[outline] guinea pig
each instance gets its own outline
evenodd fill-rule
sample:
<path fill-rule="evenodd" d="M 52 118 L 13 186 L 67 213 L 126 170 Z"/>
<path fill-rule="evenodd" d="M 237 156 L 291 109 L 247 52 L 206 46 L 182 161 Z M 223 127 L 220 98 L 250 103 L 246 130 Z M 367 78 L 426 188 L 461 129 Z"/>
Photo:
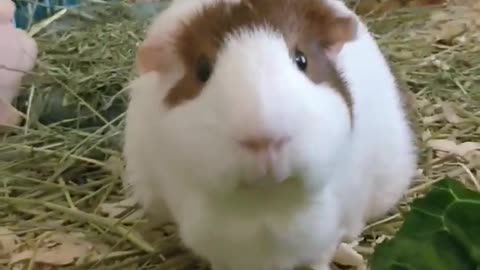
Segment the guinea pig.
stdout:
<path fill-rule="evenodd" d="M 286 270 L 305 265 L 317 270 L 327 270 L 338 245 L 343 240 L 357 237 L 368 221 L 380 217 L 396 206 L 411 182 L 416 170 L 416 151 L 413 133 L 405 109 L 403 96 L 385 58 L 365 24 L 339 0 L 176 0 L 153 21 L 137 51 L 136 65 L 139 75 L 130 83 L 130 97 L 126 118 L 124 155 L 126 162 L 126 184 L 134 198 L 155 222 L 175 222 L 181 239 L 192 252 L 208 261 L 214 270 Z"/>

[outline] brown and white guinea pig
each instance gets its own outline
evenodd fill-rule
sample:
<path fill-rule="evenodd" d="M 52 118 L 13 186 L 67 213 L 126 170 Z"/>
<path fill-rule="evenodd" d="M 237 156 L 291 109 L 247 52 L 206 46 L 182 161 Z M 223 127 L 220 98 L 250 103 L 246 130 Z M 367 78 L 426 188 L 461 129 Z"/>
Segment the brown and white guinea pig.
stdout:
<path fill-rule="evenodd" d="M 333 0 L 176 0 L 155 19 L 138 51 L 137 64 L 139 75 L 131 84 L 131 97 L 127 113 L 124 156 L 127 164 L 126 183 L 148 214 L 158 222 L 176 222 L 182 242 L 198 255 L 208 260 L 214 270 L 282 270 L 307 265 L 318 270 L 327 269 L 339 242 L 356 237 L 369 219 L 380 217 L 395 206 L 409 185 L 416 170 L 416 148 L 399 89 L 385 59 L 365 25 L 341 1 Z"/>

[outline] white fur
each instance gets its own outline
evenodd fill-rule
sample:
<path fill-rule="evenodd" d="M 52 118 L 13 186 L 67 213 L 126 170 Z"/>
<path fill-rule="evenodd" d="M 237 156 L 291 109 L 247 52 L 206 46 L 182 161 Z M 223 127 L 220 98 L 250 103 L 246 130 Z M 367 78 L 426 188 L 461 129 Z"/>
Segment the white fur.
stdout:
<path fill-rule="evenodd" d="M 366 220 L 380 216 L 394 206 L 407 187 L 415 171 L 416 158 L 412 135 L 401 107 L 400 98 L 392 76 L 376 43 L 362 23 L 357 41 L 345 46 L 338 58 L 338 65 L 345 75 L 352 93 L 354 105 L 353 131 L 351 131 L 347 107 L 340 96 L 326 85 L 316 85 L 297 69 L 291 60 L 282 37 L 264 29 L 244 30 L 231 35 L 218 57 L 214 72 L 200 96 L 168 111 L 163 102 L 163 97 L 182 75 L 177 72 L 166 74 L 149 73 L 138 78 L 132 85 L 131 100 L 127 113 L 125 156 L 127 163 L 127 183 L 131 185 L 134 196 L 148 212 L 163 221 L 172 219 L 178 224 L 182 241 L 197 254 L 209 260 L 215 270 L 286 270 L 302 264 L 314 265 L 321 270 L 326 270 L 337 245 L 342 239 L 355 237 L 361 232 Z M 234 141 L 263 132 L 291 136 L 292 140 L 281 156 L 281 166 L 287 172 L 299 177 L 295 180 L 250 190 L 239 189 L 237 184 L 255 179 L 255 161 Z M 199 7 L 192 2 L 213 3 L 209 0 L 188 2 L 177 0 L 167 12 L 170 21 L 166 24 L 151 27 L 161 32 L 179 22 L 174 10 L 195 10 Z"/>

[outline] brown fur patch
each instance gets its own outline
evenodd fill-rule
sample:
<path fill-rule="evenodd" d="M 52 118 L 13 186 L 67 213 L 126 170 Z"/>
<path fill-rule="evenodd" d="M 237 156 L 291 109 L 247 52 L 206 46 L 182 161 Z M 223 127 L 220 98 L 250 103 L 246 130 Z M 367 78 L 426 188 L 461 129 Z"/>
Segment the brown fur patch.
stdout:
<path fill-rule="evenodd" d="M 411 90 L 405 80 L 401 79 L 402 77 L 399 69 L 395 66 L 390 63 L 389 62 L 389 66 L 394 76 L 395 82 L 398 88 L 399 93 L 401 100 L 402 107 L 404 111 L 406 119 L 408 122 L 410 129 L 414 135 L 414 142 L 416 147 L 418 147 L 421 140 L 421 128 L 419 118 L 417 117 L 416 104 L 415 105 L 416 99 L 415 94 Z"/>
<path fill-rule="evenodd" d="M 319 0 L 242 0 L 239 4 L 225 3 L 221 2 L 204 7 L 196 16 L 185 22 L 175 39 L 174 46 L 185 68 L 185 76 L 167 95 L 165 101 L 168 106 L 173 107 L 198 96 L 202 91 L 203 83 L 196 78 L 196 71 L 199 59 L 206 57 L 214 69 L 215 59 L 218 51 L 222 47 L 227 35 L 241 28 L 246 28 L 267 26 L 283 35 L 291 52 L 292 57 L 296 48 L 304 53 L 308 61 L 308 66 L 305 73 L 315 83 L 327 82 L 343 97 L 351 112 L 352 102 L 350 94 L 346 85 L 332 63 L 332 56 L 342 47 L 343 43 L 354 38 L 356 29 L 356 24 L 352 18 L 337 17 L 331 9 Z M 164 67 L 164 65 L 149 63 L 153 67 Z"/>

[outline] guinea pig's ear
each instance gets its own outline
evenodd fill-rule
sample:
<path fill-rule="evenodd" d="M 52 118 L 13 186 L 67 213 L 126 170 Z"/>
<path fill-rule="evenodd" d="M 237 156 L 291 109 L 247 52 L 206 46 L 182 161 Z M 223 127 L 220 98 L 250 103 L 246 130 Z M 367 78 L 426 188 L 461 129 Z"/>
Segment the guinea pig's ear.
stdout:
<path fill-rule="evenodd" d="M 341 16 L 334 16 L 328 20 L 325 28 L 327 32 L 322 34 L 326 37 L 322 41 L 326 51 L 327 55 L 331 60 L 335 60 L 336 58 L 343 48 L 345 44 L 354 40 L 357 38 L 358 21 L 355 17 L 346 15 Z"/>
<path fill-rule="evenodd" d="M 178 63 L 173 50 L 173 45 L 167 40 L 165 40 L 160 37 L 155 37 L 151 36 L 146 39 L 139 47 L 137 51 L 136 58 L 136 63 L 135 63 L 137 71 L 141 75 L 153 71 L 162 73 L 167 72 L 174 68 Z"/>

